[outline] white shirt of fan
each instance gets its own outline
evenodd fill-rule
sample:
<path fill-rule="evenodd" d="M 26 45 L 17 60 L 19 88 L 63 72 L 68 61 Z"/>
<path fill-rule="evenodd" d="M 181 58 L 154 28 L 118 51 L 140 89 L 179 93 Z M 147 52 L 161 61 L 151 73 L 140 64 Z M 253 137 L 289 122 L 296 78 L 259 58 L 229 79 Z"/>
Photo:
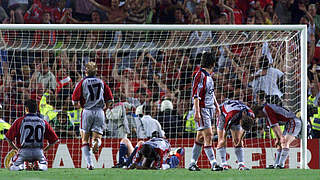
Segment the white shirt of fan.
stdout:
<path fill-rule="evenodd" d="M 253 87 L 255 92 L 256 92 L 259 90 L 263 90 L 266 94 L 267 95 L 278 95 L 278 97 L 282 97 L 283 93 L 280 90 L 277 84 L 277 80 L 281 78 L 284 74 L 284 73 L 279 70 L 271 67 L 267 69 L 267 74 L 258 78 L 259 79 L 254 80 L 252 84 Z M 262 69 L 260 69 L 254 74 L 258 75 L 262 73 Z"/>
<path fill-rule="evenodd" d="M 137 129 L 141 130 L 139 132 L 138 130 L 137 137 L 140 138 L 150 138 L 152 137 L 152 133 L 156 131 L 160 134 L 159 135 L 161 138 L 164 137 L 165 133 L 162 129 L 160 124 L 157 120 L 153 118 L 149 115 L 144 115 L 141 119 L 141 123 L 137 124 Z M 142 128 L 138 126 L 143 126 L 143 128 Z"/>

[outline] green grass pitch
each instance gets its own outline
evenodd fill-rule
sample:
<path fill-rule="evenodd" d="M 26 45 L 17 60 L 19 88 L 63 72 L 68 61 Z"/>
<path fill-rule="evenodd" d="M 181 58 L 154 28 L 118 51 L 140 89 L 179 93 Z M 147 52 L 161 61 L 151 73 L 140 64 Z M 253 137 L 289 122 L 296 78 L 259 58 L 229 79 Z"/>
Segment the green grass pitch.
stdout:
<path fill-rule="evenodd" d="M 289 169 L 273 170 L 257 169 L 246 171 L 231 170 L 219 172 L 213 172 L 208 169 L 203 169 L 199 172 L 191 172 L 185 169 L 172 169 L 164 171 L 162 170 L 136 170 L 114 169 L 96 169 L 92 171 L 89 171 L 85 169 L 50 169 L 45 172 L 31 171 L 11 172 L 6 169 L 0 169 L 0 180 L 102 180 L 100 179 L 107 180 L 156 180 L 214 180 L 218 179 L 235 180 L 260 180 L 264 179 L 273 180 L 313 180 L 320 179 L 320 170 L 311 170 Z"/>

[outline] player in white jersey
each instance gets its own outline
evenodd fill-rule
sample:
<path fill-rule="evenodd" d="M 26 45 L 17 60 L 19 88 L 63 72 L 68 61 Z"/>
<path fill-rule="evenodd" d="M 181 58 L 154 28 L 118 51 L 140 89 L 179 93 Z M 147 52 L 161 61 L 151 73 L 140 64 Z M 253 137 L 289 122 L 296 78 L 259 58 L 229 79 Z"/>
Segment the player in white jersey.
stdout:
<path fill-rule="evenodd" d="M 248 131 L 251 127 L 254 122 L 255 117 L 253 112 L 250 108 L 240 101 L 236 100 L 225 100 L 220 106 L 221 111 L 221 115 L 217 123 L 218 142 L 217 149 L 217 153 L 219 153 L 222 162 L 223 170 L 227 170 L 229 166 L 227 165 L 226 158 L 226 138 L 228 130 L 230 130 L 232 136 L 234 148 L 235 153 L 237 157 L 239 167 L 237 168 L 240 170 L 250 170 L 244 164 L 244 157 L 243 144 L 244 130 Z"/>
<path fill-rule="evenodd" d="M 56 134 L 53 130 L 49 123 L 44 120 L 41 116 L 37 114 L 38 107 L 37 103 L 33 100 L 27 100 L 25 103 L 25 109 L 26 115 L 23 117 L 17 119 L 5 135 L 8 142 L 11 148 L 18 153 L 13 157 L 11 161 L 10 170 L 19 171 L 24 169 L 24 163 L 26 160 L 28 165 L 30 164 L 27 162 L 34 162 L 35 164 L 33 168 L 35 170 L 39 170 L 43 171 L 47 170 L 47 161 L 43 151 L 47 151 L 51 147 L 57 142 L 58 142 L 58 138 Z M 48 144 L 43 150 L 44 139 L 48 140 Z"/>
<path fill-rule="evenodd" d="M 277 148 L 276 157 L 274 165 L 271 165 L 267 168 L 272 168 L 283 169 L 289 152 L 289 147 L 291 143 L 299 134 L 301 130 L 302 123 L 301 119 L 297 118 L 294 113 L 278 105 L 274 104 L 265 104 L 263 105 L 257 105 L 252 108 L 253 111 L 257 117 L 265 117 L 267 126 L 271 127 L 274 132 L 276 136 L 276 143 Z M 285 125 L 285 129 L 282 133 L 279 125 Z"/>
<path fill-rule="evenodd" d="M 103 132 L 106 128 L 105 119 L 105 114 L 104 110 L 112 105 L 113 101 L 113 97 L 110 89 L 102 79 L 95 77 L 97 70 L 97 65 L 93 62 L 88 62 L 86 65 L 86 77 L 81 80 L 76 86 L 72 96 L 72 100 L 76 107 L 78 108 L 82 107 L 83 109 L 81 115 L 80 132 L 82 140 L 82 154 L 87 161 L 87 166 L 89 170 L 93 170 L 93 163 L 91 157 L 91 153 L 89 143 L 89 139 L 92 132 L 92 152 L 94 153 L 98 152 L 101 144 L 101 139 Z"/>
<path fill-rule="evenodd" d="M 211 170 L 216 171 L 223 170 L 217 164 L 212 146 L 212 138 L 213 134 L 212 129 L 212 121 L 214 121 L 214 114 L 218 119 L 220 115 L 219 105 L 216 99 L 214 91 L 214 84 L 213 80 L 211 76 L 212 70 L 217 60 L 213 56 L 211 53 L 203 53 L 201 63 L 201 68 L 196 72 L 193 83 L 193 89 L 192 94 L 193 100 L 194 118 L 196 123 L 197 133 L 194 145 L 192 151 L 192 155 L 191 162 L 189 166 L 189 171 L 198 171 L 200 170 L 197 165 L 197 161 L 201 153 L 202 149 L 202 145 L 204 145 L 204 149 L 208 159 L 209 159 L 211 166 Z"/>

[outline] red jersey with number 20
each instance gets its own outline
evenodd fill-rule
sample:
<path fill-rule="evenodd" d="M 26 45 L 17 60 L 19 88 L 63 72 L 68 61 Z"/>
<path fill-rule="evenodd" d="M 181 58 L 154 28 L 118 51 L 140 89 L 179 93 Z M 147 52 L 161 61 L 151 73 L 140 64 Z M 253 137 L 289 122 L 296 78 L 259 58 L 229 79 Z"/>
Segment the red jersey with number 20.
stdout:
<path fill-rule="evenodd" d="M 83 79 L 76 85 L 76 86 L 72 96 L 72 101 L 80 101 L 81 107 L 88 110 L 103 109 L 105 103 L 112 100 L 113 96 L 111 91 L 109 87 L 105 82 L 98 78 L 94 77 L 87 77 Z"/>
<path fill-rule="evenodd" d="M 42 148 L 44 139 L 48 140 L 49 144 L 53 144 L 58 141 L 58 138 L 56 134 L 52 128 L 47 121 L 43 120 L 38 114 L 28 114 L 14 121 L 14 122 L 11 127 L 6 134 L 6 139 L 7 139 L 14 142 L 16 139 L 16 143 L 15 143 L 18 148 Z"/>

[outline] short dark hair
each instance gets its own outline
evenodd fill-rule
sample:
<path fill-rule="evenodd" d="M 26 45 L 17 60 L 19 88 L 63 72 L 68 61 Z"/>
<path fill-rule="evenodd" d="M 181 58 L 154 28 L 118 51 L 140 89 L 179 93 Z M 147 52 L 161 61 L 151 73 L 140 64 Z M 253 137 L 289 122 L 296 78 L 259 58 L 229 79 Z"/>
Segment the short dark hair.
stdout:
<path fill-rule="evenodd" d="M 242 121 L 241 126 L 245 131 L 249 131 L 253 125 L 254 124 L 254 120 L 253 117 L 250 116 L 248 110 L 245 111 L 246 115 L 242 117 Z"/>
<path fill-rule="evenodd" d="M 264 69 L 268 69 L 269 65 L 269 60 L 267 56 L 265 55 L 261 57 L 259 61 L 259 64 L 260 68 Z"/>
<path fill-rule="evenodd" d="M 29 99 L 25 101 L 25 107 L 28 108 L 29 113 L 37 113 L 38 110 L 38 106 L 36 101 L 31 99 Z"/>
<path fill-rule="evenodd" d="M 150 160 L 155 160 L 157 156 L 156 157 L 156 153 L 153 147 L 149 144 L 143 144 L 141 148 L 141 154 L 146 158 Z"/>
<path fill-rule="evenodd" d="M 204 52 L 202 55 L 201 61 L 200 64 L 202 68 L 213 68 L 215 65 L 217 61 L 217 59 L 214 55 L 213 57 L 213 54 L 208 52 Z"/>
<path fill-rule="evenodd" d="M 261 112 L 264 106 L 263 105 L 255 104 L 257 105 L 253 105 L 251 108 L 254 114 L 258 114 L 259 112 L 260 110 Z"/>
<path fill-rule="evenodd" d="M 151 115 L 151 105 L 148 103 L 146 103 L 143 107 L 143 114 L 146 115 Z"/>

